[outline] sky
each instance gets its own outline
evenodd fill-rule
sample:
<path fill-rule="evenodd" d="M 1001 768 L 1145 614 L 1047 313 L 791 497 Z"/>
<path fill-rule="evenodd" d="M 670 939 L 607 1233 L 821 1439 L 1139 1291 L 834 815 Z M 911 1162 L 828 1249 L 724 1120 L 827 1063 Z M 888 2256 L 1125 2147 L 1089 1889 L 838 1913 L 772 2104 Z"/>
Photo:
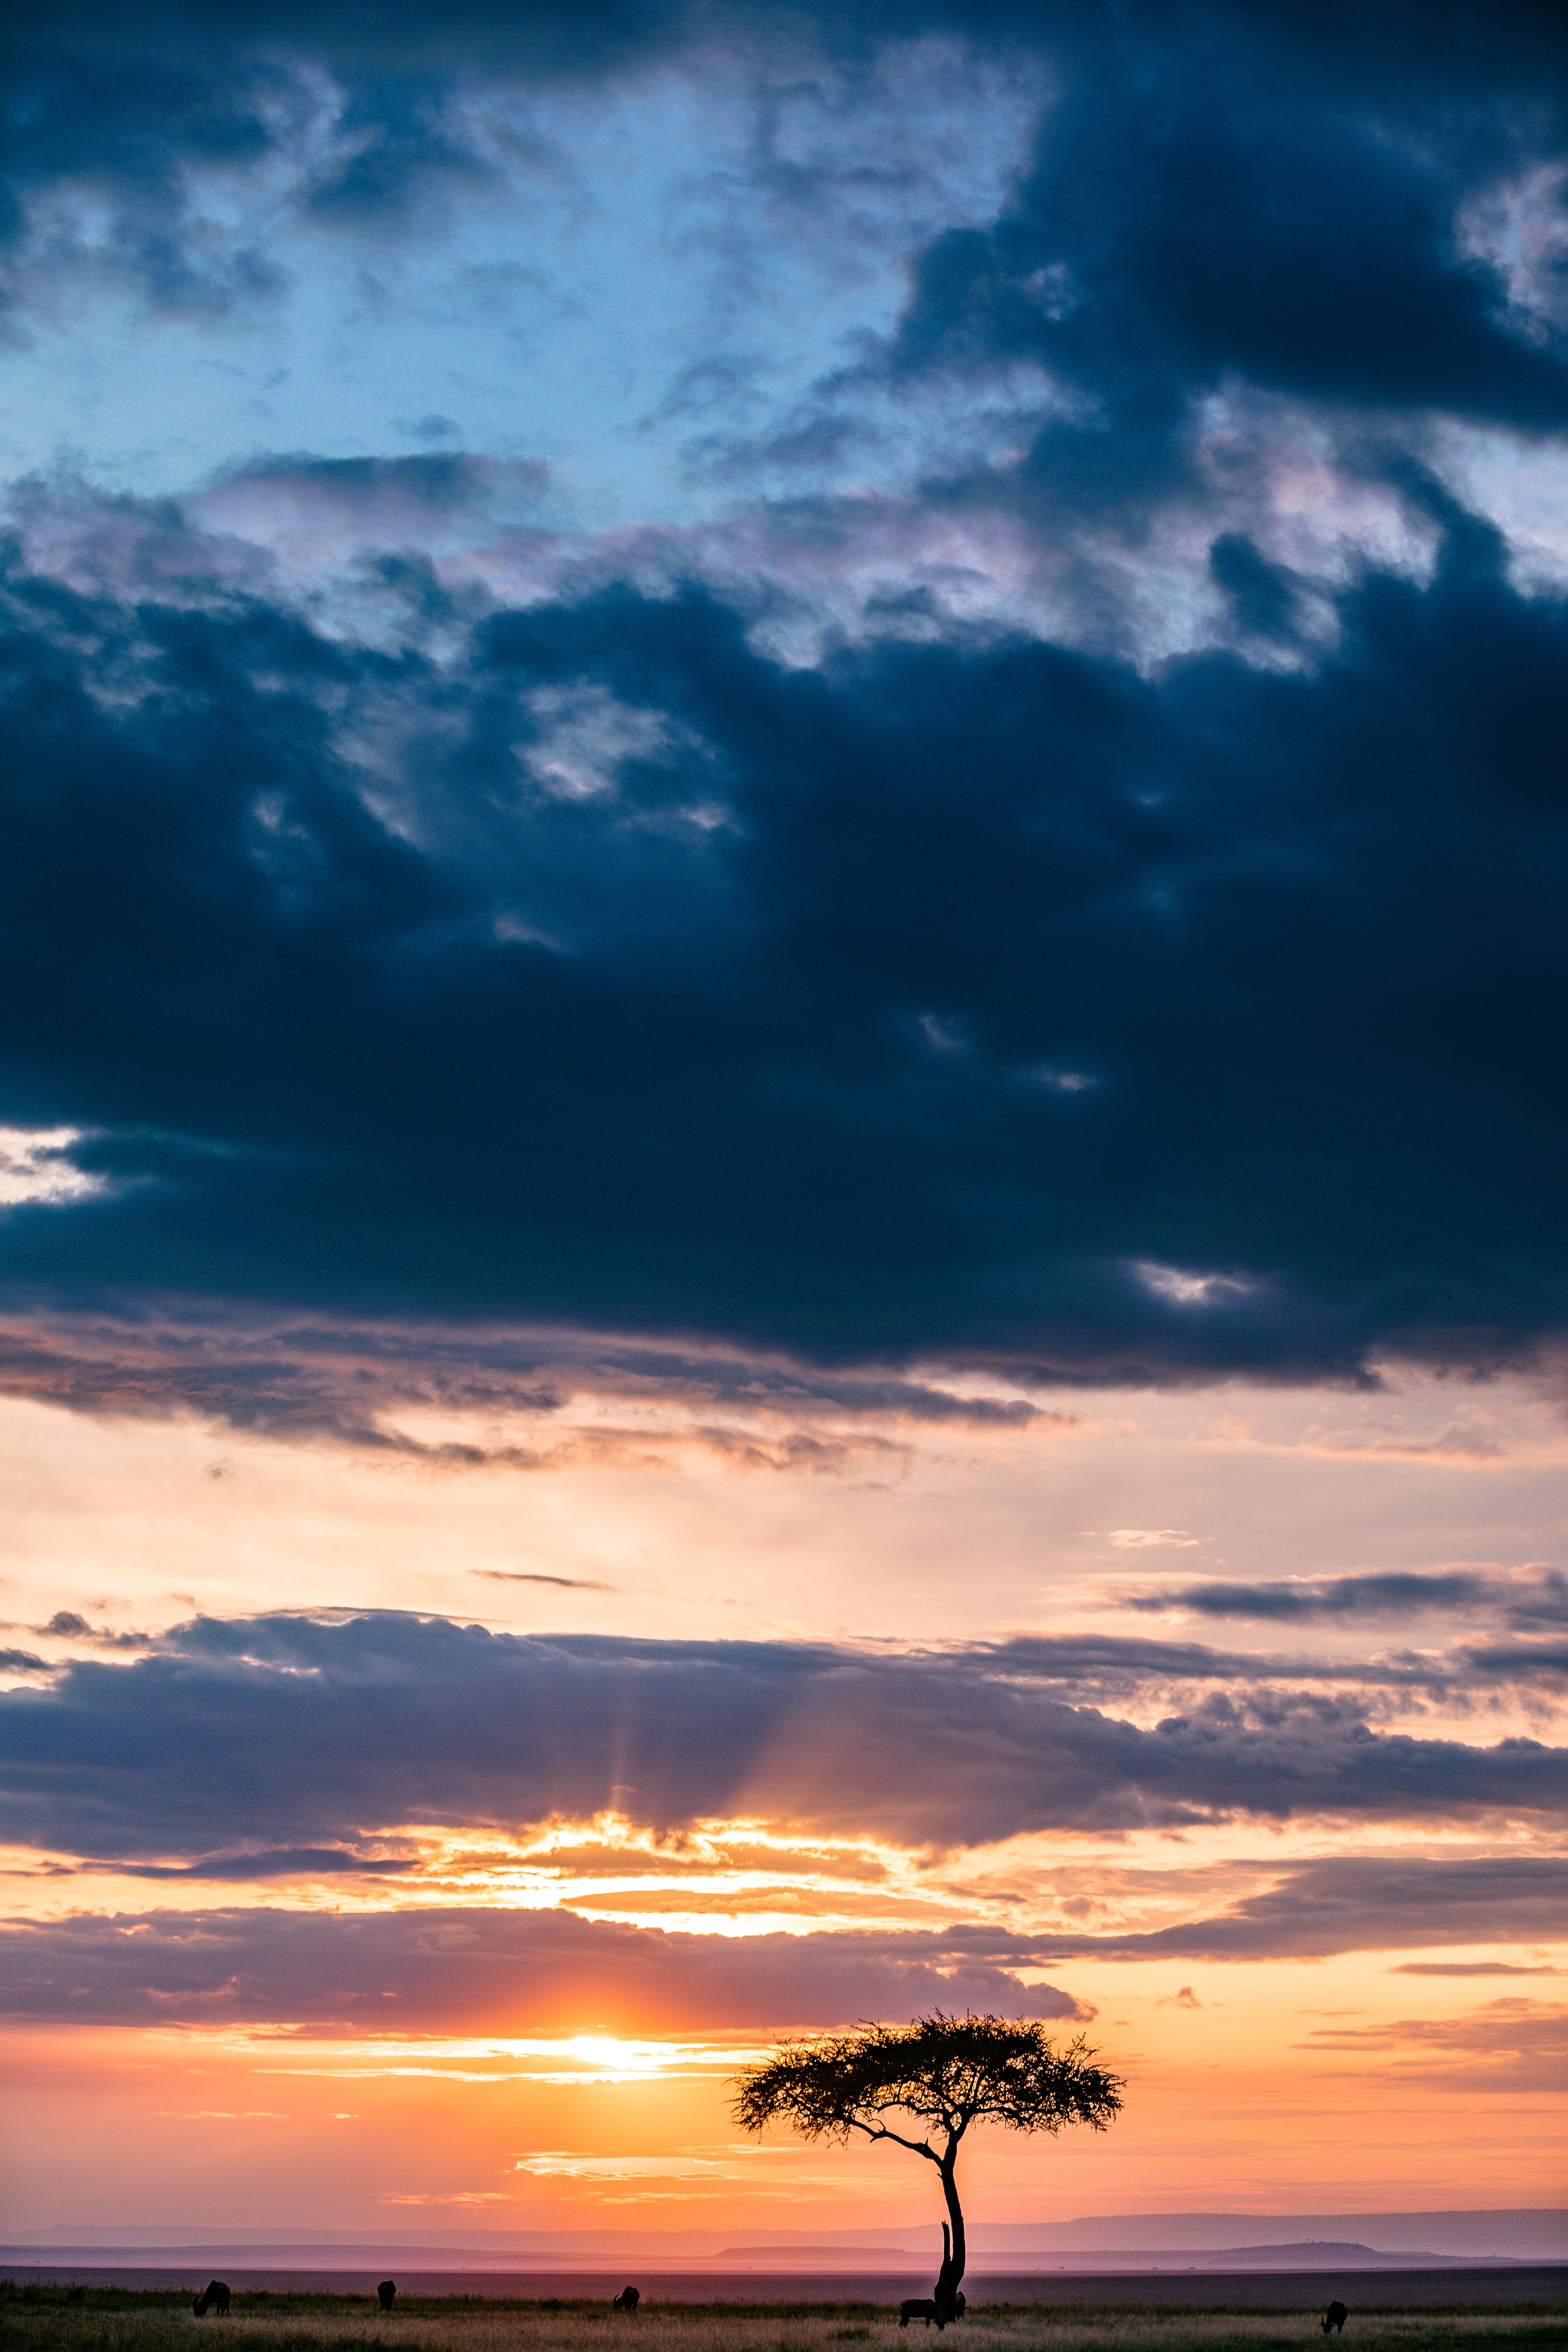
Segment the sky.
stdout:
<path fill-rule="evenodd" d="M 1109 2133 L 977 2139 L 963 2160 L 976 2224 L 1214 2210 L 1258 2215 L 1561 2202 L 1568 1943 L 1568 1318 L 1563 1036 L 1568 960 L 1568 39 L 1514 5 L 737 5 L 59 1 L 0 30 L 0 2044 L 15 2095 L 0 2227 L 931 2231 L 937 2201 L 911 2158 L 737 2132 L 730 2080 L 782 2037 L 947 2010 L 1041 2019 L 1126 2078 Z"/>

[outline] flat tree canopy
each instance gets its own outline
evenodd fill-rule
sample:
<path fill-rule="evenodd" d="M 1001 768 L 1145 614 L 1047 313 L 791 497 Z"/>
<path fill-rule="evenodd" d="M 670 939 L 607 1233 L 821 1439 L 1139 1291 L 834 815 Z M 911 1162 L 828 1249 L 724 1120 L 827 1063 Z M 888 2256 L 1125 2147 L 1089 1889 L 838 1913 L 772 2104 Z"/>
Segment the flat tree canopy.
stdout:
<path fill-rule="evenodd" d="M 848 2141 L 852 2133 L 894 2143 L 931 2160 L 941 2175 L 951 2234 L 934 2298 L 940 2317 L 952 2317 L 966 2260 L 963 2218 L 954 2181 L 958 2149 L 972 2123 L 992 2119 L 1021 2132 L 1058 2132 L 1072 2122 L 1102 2131 L 1121 2105 L 1121 2079 L 1093 2063 L 1097 2054 L 1081 2036 L 1058 2050 L 1040 2023 L 1009 2021 L 994 2016 L 952 2018 L 938 2011 L 905 2028 L 871 2024 L 851 2034 L 792 2042 L 738 2078 L 733 2114 L 740 2127 L 756 2133 L 773 2122 L 784 2122 L 808 2137 Z"/>

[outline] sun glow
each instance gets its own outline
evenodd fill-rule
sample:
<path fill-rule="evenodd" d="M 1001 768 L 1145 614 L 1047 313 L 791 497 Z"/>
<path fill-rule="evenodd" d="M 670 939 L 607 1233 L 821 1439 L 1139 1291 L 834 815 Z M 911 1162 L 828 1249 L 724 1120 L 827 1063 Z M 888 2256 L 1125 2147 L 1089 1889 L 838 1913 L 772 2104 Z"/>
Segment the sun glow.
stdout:
<path fill-rule="evenodd" d="M 258 2071 L 348 2079 L 422 2076 L 481 2083 L 525 2082 L 571 2086 L 707 2078 L 730 2073 L 760 2054 L 751 2042 L 656 2040 L 584 2032 L 560 2037 L 405 2037 L 309 2042 L 279 2064 L 279 2038 L 258 2034 L 231 2037 L 237 2047 L 269 2055 L 271 2062 Z"/>

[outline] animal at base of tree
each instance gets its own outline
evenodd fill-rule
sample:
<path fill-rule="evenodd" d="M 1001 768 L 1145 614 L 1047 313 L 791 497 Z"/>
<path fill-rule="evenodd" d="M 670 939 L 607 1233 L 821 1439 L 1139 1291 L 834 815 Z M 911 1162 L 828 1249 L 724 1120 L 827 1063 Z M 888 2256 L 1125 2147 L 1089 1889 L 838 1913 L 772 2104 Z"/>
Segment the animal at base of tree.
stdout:
<path fill-rule="evenodd" d="M 389 2312 L 393 2307 L 397 2291 L 395 2283 L 389 2279 L 378 2284 L 376 2291 L 381 2309 Z"/>
<path fill-rule="evenodd" d="M 635 2313 L 640 2300 L 639 2291 L 635 2285 L 627 2284 L 617 2296 L 612 2299 L 612 2307 L 629 2313 Z"/>
<path fill-rule="evenodd" d="M 1321 2331 L 1325 2336 L 1331 2330 L 1336 2330 L 1342 2335 L 1344 2324 L 1349 2315 L 1346 2305 L 1336 2299 L 1329 2305 L 1321 2321 Z"/>
<path fill-rule="evenodd" d="M 909 2298 L 900 2305 L 900 2326 L 907 2326 L 910 2319 L 924 2319 L 928 2326 L 934 2321 L 940 2331 L 962 2317 L 966 2308 L 966 2296 L 959 2291 L 949 2302 L 935 2298 Z"/>
<path fill-rule="evenodd" d="M 193 2304 L 193 2314 L 198 2317 L 205 2316 L 209 2308 L 223 2315 L 230 2314 L 231 2290 L 226 2283 L 214 2278 Z"/>

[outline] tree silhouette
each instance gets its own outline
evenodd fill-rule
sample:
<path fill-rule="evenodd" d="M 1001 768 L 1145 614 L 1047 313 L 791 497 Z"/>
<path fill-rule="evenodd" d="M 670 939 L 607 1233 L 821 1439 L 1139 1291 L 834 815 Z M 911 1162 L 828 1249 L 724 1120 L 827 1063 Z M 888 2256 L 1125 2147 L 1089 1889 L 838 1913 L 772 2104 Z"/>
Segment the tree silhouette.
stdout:
<path fill-rule="evenodd" d="M 952 2018 L 938 2011 L 905 2028 L 871 2024 L 852 2034 L 792 2042 L 738 2077 L 733 2118 L 748 2132 L 782 2121 L 808 2137 L 847 2141 L 853 2132 L 904 2147 L 938 2168 L 947 2210 L 942 2266 L 933 2297 L 940 2321 L 957 2317 L 956 2298 L 966 2263 L 964 2222 L 954 2178 L 960 2145 L 973 2123 L 993 2119 L 1018 2131 L 1056 2133 L 1070 2122 L 1102 2130 L 1121 2106 L 1121 2078 L 1101 2068 L 1081 2035 L 1058 2051 L 1039 2023 L 1015 2023 L 991 2015 Z M 909 2128 L 895 2128 L 890 2118 L 909 2118 Z"/>

